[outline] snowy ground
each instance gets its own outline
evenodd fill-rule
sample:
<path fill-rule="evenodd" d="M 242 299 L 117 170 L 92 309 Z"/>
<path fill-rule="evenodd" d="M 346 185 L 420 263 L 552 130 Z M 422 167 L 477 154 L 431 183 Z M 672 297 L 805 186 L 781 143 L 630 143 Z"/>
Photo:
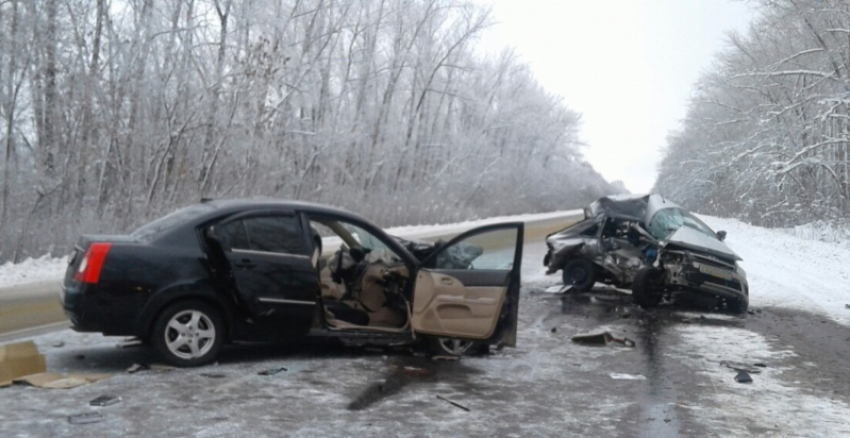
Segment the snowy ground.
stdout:
<path fill-rule="evenodd" d="M 712 227 L 728 231 L 728 242 L 743 258 L 751 286 L 751 314 L 740 317 L 668 304 L 648 312 L 634 306 L 628 293 L 601 287 L 587 294 L 560 297 L 543 291 L 559 282 L 557 276 L 544 276 L 541 261 L 546 247 L 539 240 L 525 245 L 518 348 L 451 363 L 434 362 L 405 351 L 362 351 L 327 345 L 243 346 L 226 349 L 218 365 L 198 369 L 127 374 L 122 371 L 133 363 L 156 360 L 147 349 L 116 350 L 114 339 L 62 331 L 34 338 L 52 371 L 113 372 L 112 379 L 69 390 L 48 390 L 17 386 L 0 390 L 0 436 L 183 436 L 206 437 L 245 436 L 489 436 L 744 437 L 850 437 L 850 380 L 845 377 L 850 352 L 847 301 L 848 250 L 724 219 L 704 218 Z M 604 329 L 636 341 L 636 349 L 619 346 L 589 347 L 569 342 L 573 334 Z M 87 402 L 103 393 L 122 396 L 122 403 L 99 409 L 105 420 L 91 425 L 70 425 L 67 415 L 95 410 Z M 749 385 L 734 382 L 735 371 L 720 365 L 723 360 L 765 365 Z M 288 371 L 272 376 L 258 376 L 257 371 L 282 366 Z M 469 407 L 469 413 L 436 398 L 438 394 Z M 422 368 L 425 372 L 407 373 L 405 367 Z"/>

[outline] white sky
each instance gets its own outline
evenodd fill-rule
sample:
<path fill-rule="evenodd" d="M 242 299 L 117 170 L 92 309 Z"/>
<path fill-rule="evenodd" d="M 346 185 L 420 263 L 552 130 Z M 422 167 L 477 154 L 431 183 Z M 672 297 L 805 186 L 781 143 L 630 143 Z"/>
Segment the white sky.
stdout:
<path fill-rule="evenodd" d="M 727 45 L 726 33 L 731 30 L 745 31 L 753 14 L 744 2 L 732 0 L 478 0 L 481 4 L 492 5 L 493 19 L 498 23 L 488 30 L 481 41 L 486 51 L 496 52 L 505 47 L 514 47 L 523 60 L 530 65 L 538 81 L 549 91 L 563 97 L 566 105 L 582 114 L 581 138 L 588 145 L 583 151 L 591 164 L 609 181 L 622 180 L 631 192 L 647 192 L 652 188 L 668 132 L 679 128 L 679 122 L 685 115 L 692 87 L 700 74 L 711 66 L 713 55 Z"/>

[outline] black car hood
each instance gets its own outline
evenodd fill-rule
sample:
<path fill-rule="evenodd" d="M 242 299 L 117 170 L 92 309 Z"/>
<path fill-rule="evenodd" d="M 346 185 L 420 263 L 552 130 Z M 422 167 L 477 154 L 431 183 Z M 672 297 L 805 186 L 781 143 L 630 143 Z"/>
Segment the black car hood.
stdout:
<path fill-rule="evenodd" d="M 743 260 L 732 249 L 718 238 L 714 238 L 701 232 L 687 226 L 681 226 L 669 239 L 666 245 L 673 245 L 726 258 L 731 258 L 737 261 Z"/>

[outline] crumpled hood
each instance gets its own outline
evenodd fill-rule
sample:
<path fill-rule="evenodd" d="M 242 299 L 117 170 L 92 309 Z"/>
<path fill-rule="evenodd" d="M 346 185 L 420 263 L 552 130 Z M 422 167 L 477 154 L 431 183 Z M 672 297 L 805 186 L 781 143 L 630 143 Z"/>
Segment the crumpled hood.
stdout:
<path fill-rule="evenodd" d="M 682 226 L 670 237 L 667 243 L 698 251 L 702 251 L 722 257 L 732 258 L 738 261 L 743 260 L 727 245 L 718 239 L 709 236 L 701 232 L 687 226 Z"/>

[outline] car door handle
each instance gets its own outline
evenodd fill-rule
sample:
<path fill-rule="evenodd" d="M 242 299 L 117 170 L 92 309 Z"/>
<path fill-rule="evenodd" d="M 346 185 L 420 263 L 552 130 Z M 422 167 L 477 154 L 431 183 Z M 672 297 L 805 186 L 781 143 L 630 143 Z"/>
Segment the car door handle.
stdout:
<path fill-rule="evenodd" d="M 454 283 L 454 281 L 450 278 L 446 277 L 442 277 L 440 281 L 444 284 L 446 285 L 450 285 Z"/>
<path fill-rule="evenodd" d="M 242 259 L 241 261 L 234 264 L 234 266 L 239 267 L 237 268 L 252 269 L 256 267 L 256 265 L 249 259 Z"/>

